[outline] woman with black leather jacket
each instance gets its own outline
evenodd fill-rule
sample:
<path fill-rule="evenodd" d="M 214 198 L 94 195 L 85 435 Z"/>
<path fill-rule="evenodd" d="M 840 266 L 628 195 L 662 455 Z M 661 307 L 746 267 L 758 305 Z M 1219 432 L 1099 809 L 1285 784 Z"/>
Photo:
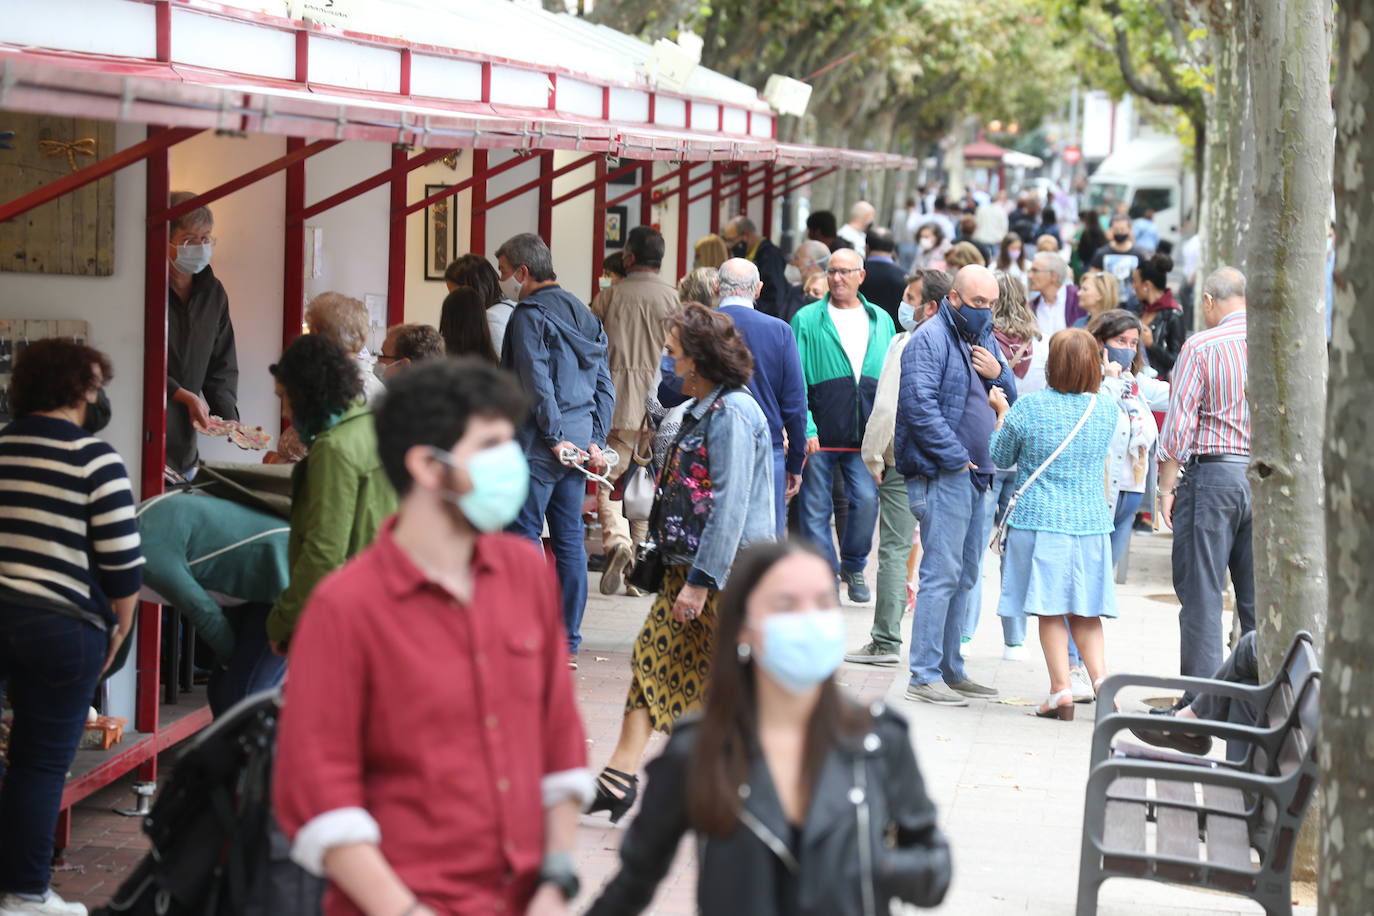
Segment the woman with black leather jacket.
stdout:
<path fill-rule="evenodd" d="M 760 916 L 870 916 L 888 912 L 892 898 L 920 906 L 938 906 L 950 884 L 950 853 L 917 766 L 905 720 L 878 704 L 864 708 L 841 694 L 832 677 L 844 654 L 845 633 L 830 564 L 810 546 L 787 543 L 758 545 L 741 554 L 720 600 L 712 686 L 702 718 L 680 720 L 663 754 L 649 765 L 643 809 L 627 832 L 620 853 L 621 865 L 587 915 L 638 914 L 649 904 L 687 829 L 699 835 L 697 901 L 700 913 Z"/>
<path fill-rule="evenodd" d="M 1171 258 L 1163 254 L 1156 254 L 1140 264 L 1133 274 L 1133 284 L 1141 309 L 1141 318 L 1144 330 L 1142 336 L 1149 364 L 1162 380 L 1167 380 L 1187 335 L 1182 309 L 1168 287 L 1168 276 L 1174 267 Z"/>

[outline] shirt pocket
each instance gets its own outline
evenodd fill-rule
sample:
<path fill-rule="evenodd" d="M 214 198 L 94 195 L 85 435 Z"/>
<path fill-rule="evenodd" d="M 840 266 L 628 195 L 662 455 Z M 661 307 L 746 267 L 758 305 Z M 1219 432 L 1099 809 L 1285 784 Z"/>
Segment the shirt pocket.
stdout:
<path fill-rule="evenodd" d="M 505 637 L 506 673 L 513 693 L 520 698 L 536 700 L 542 696 L 545 678 L 544 649 L 546 635 L 533 623 L 512 628 Z"/>

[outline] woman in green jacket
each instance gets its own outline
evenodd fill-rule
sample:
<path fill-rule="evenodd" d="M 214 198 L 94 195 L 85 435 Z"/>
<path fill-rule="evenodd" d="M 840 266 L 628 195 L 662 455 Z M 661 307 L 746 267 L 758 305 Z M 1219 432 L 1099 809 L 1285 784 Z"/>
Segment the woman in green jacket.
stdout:
<path fill-rule="evenodd" d="M 396 510 L 397 498 L 381 467 L 372 415 L 362 398 L 362 384 L 353 361 L 336 342 L 319 335 L 307 334 L 296 339 L 271 368 L 284 417 L 291 420 L 310 452 L 293 470 L 291 524 L 288 552 L 290 583 L 267 616 L 267 633 L 274 651 L 284 655 L 302 607 L 318 582 L 372 542 L 384 518 Z"/>

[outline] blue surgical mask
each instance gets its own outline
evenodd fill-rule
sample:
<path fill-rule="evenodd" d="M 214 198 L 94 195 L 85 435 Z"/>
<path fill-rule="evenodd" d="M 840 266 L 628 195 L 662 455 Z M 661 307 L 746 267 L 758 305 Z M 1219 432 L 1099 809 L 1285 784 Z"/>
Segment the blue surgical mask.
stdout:
<path fill-rule="evenodd" d="M 1109 360 L 1119 365 L 1123 371 L 1129 371 L 1136 357 L 1137 353 L 1136 349 L 1132 348 L 1122 348 L 1107 346 L 1106 349 Z"/>
<path fill-rule="evenodd" d="M 762 647 L 757 657 L 764 671 L 783 688 L 795 694 L 805 693 L 833 674 L 843 659 L 845 647 L 844 617 L 838 609 L 776 613 L 767 617 L 762 624 Z"/>
<path fill-rule="evenodd" d="M 177 255 L 173 263 L 178 270 L 187 274 L 197 274 L 208 266 L 211 260 L 212 248 L 211 244 L 187 244 L 176 247 Z"/>
<path fill-rule="evenodd" d="M 465 468 L 471 481 L 472 490 L 460 494 L 450 490 L 443 491 L 443 497 L 457 507 L 468 521 L 480 532 L 488 533 L 502 530 L 516 518 L 526 499 L 529 483 L 529 470 L 524 454 L 518 443 L 512 440 L 476 453 L 467 459 Z M 450 453 L 436 447 L 430 450 L 434 457 L 450 467 L 464 467 L 455 461 Z"/>
<path fill-rule="evenodd" d="M 898 321 L 902 328 L 909 332 L 914 331 L 920 322 L 917 318 L 915 307 L 904 302 L 899 305 L 898 312 Z"/>
<path fill-rule="evenodd" d="M 976 344 L 991 323 L 992 317 L 991 309 L 977 309 L 965 303 L 952 310 L 961 337 L 971 344 Z"/>

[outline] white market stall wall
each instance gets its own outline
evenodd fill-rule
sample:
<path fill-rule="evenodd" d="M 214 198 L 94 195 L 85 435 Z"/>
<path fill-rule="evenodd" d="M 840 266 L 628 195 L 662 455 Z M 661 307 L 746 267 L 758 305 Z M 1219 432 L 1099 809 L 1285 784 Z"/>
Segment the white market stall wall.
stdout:
<path fill-rule="evenodd" d="M 242 422 L 261 426 L 275 437 L 280 432 L 280 409 L 268 367 L 280 357 L 282 331 L 283 261 L 285 177 L 282 171 L 212 203 L 217 243 L 211 264 L 228 295 L 235 334 L 239 372 L 238 401 Z M 208 131 L 170 148 L 171 189 L 202 192 L 285 154 L 285 138 L 265 135 L 242 137 L 218 136 Z M 260 453 L 241 450 L 224 440 L 201 436 L 198 444 L 202 456 L 210 461 L 260 462 Z"/>
<path fill-rule="evenodd" d="M 128 470 L 135 497 L 139 498 L 140 482 L 143 348 L 145 167 L 136 165 L 115 173 L 114 271 L 110 276 L 99 277 L 0 272 L 0 308 L 6 318 L 53 319 L 85 319 L 90 325 L 90 345 L 108 354 L 116 374 L 107 389 L 112 405 L 112 422 L 100 436 L 115 446 Z M 110 714 L 133 721 L 136 666 L 132 658 L 109 682 Z M 142 125 L 118 124 L 115 131 L 115 148 L 123 150 L 147 138 Z M 56 201 L 44 206 L 60 206 Z"/>
<path fill-rule="evenodd" d="M 425 211 L 421 210 L 407 217 L 406 254 L 404 271 L 405 289 L 405 322 L 424 323 L 437 327 L 442 306 L 447 290 L 442 280 L 426 280 L 424 270 L 426 235 Z M 466 149 L 459 151 L 455 170 L 439 161 L 410 172 L 407 184 L 407 202 L 414 203 L 424 198 L 424 185 L 453 185 L 472 177 L 473 150 Z M 471 191 L 467 190 L 449 199 L 457 231 L 457 253 L 469 251 L 468 231 Z M 383 234 L 376 248 L 381 255 L 385 269 L 386 242 Z"/>
<path fill-rule="evenodd" d="M 602 242 L 592 230 L 595 191 L 589 191 L 560 205 L 553 210 L 551 249 L 560 285 L 585 302 L 589 302 L 594 280 L 592 270 L 593 246 Z M 552 194 L 554 199 L 595 179 L 595 164 L 590 164 L 554 179 Z M 554 168 L 558 169 L 586 156 L 584 152 L 557 151 L 554 158 Z"/>

